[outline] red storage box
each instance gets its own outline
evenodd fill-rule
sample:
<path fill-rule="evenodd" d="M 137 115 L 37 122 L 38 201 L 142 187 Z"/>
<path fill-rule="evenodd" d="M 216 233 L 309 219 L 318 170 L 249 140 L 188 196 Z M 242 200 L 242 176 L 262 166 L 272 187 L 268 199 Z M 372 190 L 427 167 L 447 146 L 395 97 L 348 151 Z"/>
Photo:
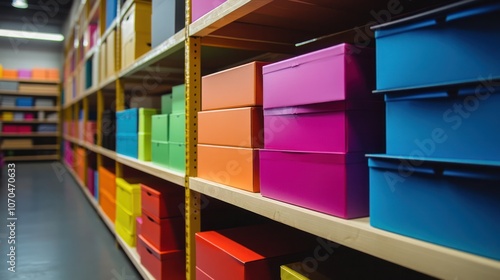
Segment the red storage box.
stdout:
<path fill-rule="evenodd" d="M 314 256 L 312 249 L 318 244 L 311 235 L 280 224 L 268 224 L 215 231 L 201 232 L 196 234 L 196 262 L 197 268 L 205 273 L 209 278 L 218 280 L 253 279 L 265 280 L 280 279 L 280 265 L 296 261 L 301 261 L 307 256 Z"/>
<path fill-rule="evenodd" d="M 32 131 L 32 126 L 28 125 L 18 125 L 17 128 L 17 132 L 20 133 L 31 133 Z"/>
<path fill-rule="evenodd" d="M 24 119 L 27 120 L 33 120 L 35 115 L 33 114 L 35 113 L 31 113 L 25 112 L 24 115 Z"/>
<path fill-rule="evenodd" d="M 368 216 L 369 212 L 368 195 L 369 191 L 368 180 L 368 171 L 367 160 L 364 153 L 321 153 L 317 152 L 270 150 L 260 150 L 260 189 L 263 196 L 343 218 L 355 218 Z"/>
<path fill-rule="evenodd" d="M 160 251 L 181 250 L 185 247 L 185 225 L 183 216 L 164 219 L 160 219 L 143 210 L 142 213 L 142 236 L 156 248 Z"/>
<path fill-rule="evenodd" d="M 148 185 L 141 184 L 142 191 L 141 196 L 142 209 L 152 215 L 161 219 L 178 216 L 182 216 L 184 213 L 184 189 L 172 184 L 165 183 L 164 185 L 146 186 Z"/>
<path fill-rule="evenodd" d="M 5 133 L 14 133 L 18 132 L 18 126 L 16 125 L 8 125 L 6 124 L 2 126 L 2 132 Z"/>
<path fill-rule="evenodd" d="M 155 248 L 141 235 L 139 235 L 137 241 L 137 250 L 140 257 L 141 263 L 152 275 L 156 279 L 162 279 L 175 280 L 180 279 L 184 280 L 186 278 L 185 265 L 185 252 L 181 250 L 164 251 L 160 251 Z"/>

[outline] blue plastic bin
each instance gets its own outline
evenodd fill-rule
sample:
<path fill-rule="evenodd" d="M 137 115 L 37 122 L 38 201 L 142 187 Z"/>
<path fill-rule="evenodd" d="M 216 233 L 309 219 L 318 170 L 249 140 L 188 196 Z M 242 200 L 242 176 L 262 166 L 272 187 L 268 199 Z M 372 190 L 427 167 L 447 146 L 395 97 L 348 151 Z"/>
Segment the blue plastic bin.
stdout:
<path fill-rule="evenodd" d="M 32 107 L 34 103 L 34 99 L 31 97 L 17 97 L 16 100 L 16 106 L 19 107 Z"/>
<path fill-rule="evenodd" d="M 117 5 L 118 1 L 116 0 L 106 0 L 106 28 L 107 30 L 115 19 L 117 15 Z"/>
<path fill-rule="evenodd" d="M 395 92 L 386 94 L 386 154 L 419 157 L 491 160 L 500 160 L 500 87 L 492 87 L 479 85 L 460 89 L 446 88 L 439 88 L 408 92 Z"/>
<path fill-rule="evenodd" d="M 117 134 L 120 133 L 132 133 L 137 134 L 138 130 L 138 108 L 132 108 L 130 109 L 125 110 L 117 112 L 116 113 L 116 123 L 117 127 L 116 130 Z"/>
<path fill-rule="evenodd" d="M 381 90 L 431 86 L 478 81 L 490 77 L 496 78 L 500 77 L 500 53 L 498 49 L 500 42 L 500 37 L 498 33 L 500 29 L 500 3 L 480 1 L 463 1 L 449 6 L 416 16 L 375 27 L 376 49 L 376 65 L 377 89 Z"/>
<path fill-rule="evenodd" d="M 99 202 L 99 181 L 98 176 L 99 172 L 96 170 L 94 174 L 94 196 L 97 202 L 98 200 Z"/>
<path fill-rule="evenodd" d="M 123 155 L 135 158 L 138 158 L 138 136 L 137 134 L 129 133 L 122 133 L 118 134 L 117 132 L 116 139 L 116 152 Z"/>
<path fill-rule="evenodd" d="M 500 215 L 500 162 L 491 162 L 471 161 L 455 162 L 448 160 L 418 161 L 403 157 L 399 158 L 382 155 L 373 155 L 369 157 L 370 179 L 370 223 L 374 227 L 445 246 L 495 259 L 500 260 L 500 224 L 497 219 Z"/>

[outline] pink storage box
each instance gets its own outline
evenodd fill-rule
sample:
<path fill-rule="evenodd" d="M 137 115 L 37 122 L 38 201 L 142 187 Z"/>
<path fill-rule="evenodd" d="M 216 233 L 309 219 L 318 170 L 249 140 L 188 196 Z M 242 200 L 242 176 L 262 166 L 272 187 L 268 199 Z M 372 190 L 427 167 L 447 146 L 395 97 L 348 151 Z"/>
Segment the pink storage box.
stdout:
<path fill-rule="evenodd" d="M 142 234 L 142 230 L 141 232 L 143 222 L 142 220 L 142 216 L 138 216 L 137 218 L 136 216 L 136 235 L 138 236 Z"/>
<path fill-rule="evenodd" d="M 97 126 L 96 122 L 92 121 L 87 121 L 85 124 L 84 136 L 84 140 L 89 143 L 94 144 L 94 136 L 96 133 L 96 126 Z"/>
<path fill-rule="evenodd" d="M 87 187 L 90 193 L 94 196 L 95 196 L 95 182 L 94 177 L 95 171 L 91 168 L 87 168 Z"/>
<path fill-rule="evenodd" d="M 381 101 L 337 101 L 328 103 L 268 109 L 264 109 L 264 147 L 268 149 L 328 152 L 344 153 L 349 152 L 358 152 L 383 153 L 385 149 L 385 103 Z"/>
<path fill-rule="evenodd" d="M 18 125 L 17 128 L 17 132 L 20 133 L 31 133 L 32 131 L 32 127 L 28 125 Z"/>
<path fill-rule="evenodd" d="M 193 0 L 192 5 L 192 22 L 196 21 L 198 19 L 212 10 L 219 6 L 223 3 L 227 1 L 225 0 Z"/>
<path fill-rule="evenodd" d="M 27 69 L 19 69 L 18 72 L 18 77 L 20 78 L 27 79 L 31 79 L 32 77 L 32 71 Z"/>
<path fill-rule="evenodd" d="M 5 133 L 14 133 L 18 132 L 18 126 L 16 125 L 8 125 L 6 124 L 2 126 L 2 132 Z"/>
<path fill-rule="evenodd" d="M 351 99 L 383 98 L 371 93 L 374 88 L 375 73 L 374 54 L 372 49 L 363 49 L 347 44 L 342 44 L 269 65 L 263 66 L 263 108 L 286 107 Z"/>
<path fill-rule="evenodd" d="M 368 196 L 369 191 L 368 184 L 368 169 L 367 160 L 363 153 L 353 153 L 349 154 L 337 153 L 318 153 L 272 150 L 260 150 L 260 189 L 263 196 L 339 217 L 348 219 L 368 216 L 369 211 Z"/>
<path fill-rule="evenodd" d="M 24 119 L 27 120 L 33 120 L 35 115 L 33 114 L 35 113 L 24 113 Z"/>

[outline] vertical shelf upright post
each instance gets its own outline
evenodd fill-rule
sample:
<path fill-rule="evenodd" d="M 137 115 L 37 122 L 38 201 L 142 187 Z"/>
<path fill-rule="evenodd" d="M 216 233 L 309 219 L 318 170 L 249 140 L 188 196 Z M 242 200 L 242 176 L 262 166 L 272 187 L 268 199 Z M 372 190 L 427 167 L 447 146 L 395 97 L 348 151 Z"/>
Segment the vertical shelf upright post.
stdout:
<path fill-rule="evenodd" d="M 189 182 L 189 177 L 197 177 L 197 114 L 200 109 L 201 103 L 201 38 L 189 37 L 189 26 L 191 22 L 191 0 L 186 0 L 185 30 L 186 34 L 185 47 L 185 73 L 186 125 L 186 161 L 185 184 L 185 212 L 186 252 L 186 279 L 193 280 L 196 278 L 196 260 L 195 233 L 200 231 L 201 216 L 200 209 L 200 194 L 190 189 Z"/>
<path fill-rule="evenodd" d="M 116 97 L 115 104 L 116 112 L 121 111 L 125 109 L 125 94 L 124 83 L 123 79 L 119 78 L 116 81 Z M 117 177 L 123 178 L 123 165 L 116 161 L 115 165 L 116 173 L 116 177 L 119 178 Z"/>

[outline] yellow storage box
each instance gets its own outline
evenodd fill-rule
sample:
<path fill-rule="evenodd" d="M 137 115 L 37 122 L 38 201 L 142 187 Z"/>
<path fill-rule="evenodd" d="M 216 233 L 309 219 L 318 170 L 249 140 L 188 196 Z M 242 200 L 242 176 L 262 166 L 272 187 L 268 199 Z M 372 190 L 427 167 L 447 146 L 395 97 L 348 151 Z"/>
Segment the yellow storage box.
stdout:
<path fill-rule="evenodd" d="M 129 212 L 134 215 L 141 215 L 141 194 L 140 179 L 130 179 L 116 178 L 116 183 L 117 187 L 116 192 L 116 202 L 117 206 L 121 206 Z"/>

